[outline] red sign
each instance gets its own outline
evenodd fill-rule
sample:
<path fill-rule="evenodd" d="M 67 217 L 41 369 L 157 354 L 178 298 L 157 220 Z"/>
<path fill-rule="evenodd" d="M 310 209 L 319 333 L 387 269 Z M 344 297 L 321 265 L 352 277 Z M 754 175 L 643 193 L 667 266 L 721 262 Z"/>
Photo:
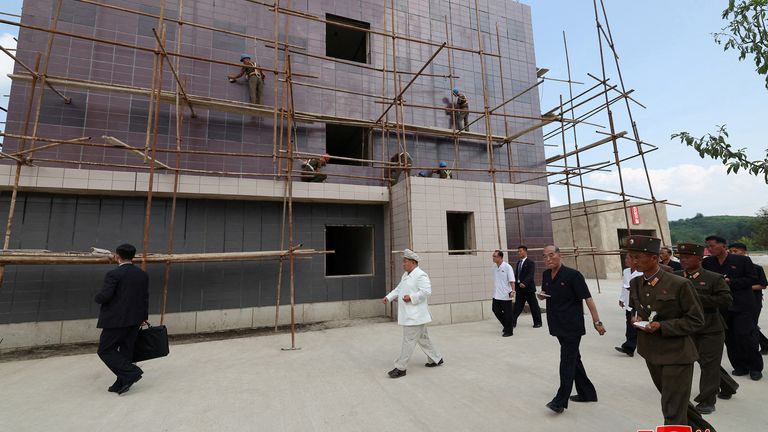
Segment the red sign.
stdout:
<path fill-rule="evenodd" d="M 640 225 L 641 221 L 639 209 L 637 206 L 631 206 L 630 209 L 631 216 L 633 225 Z"/>
<path fill-rule="evenodd" d="M 656 426 L 655 432 L 694 432 L 693 428 L 691 426 L 677 425 L 667 425 L 665 426 Z M 655 431 L 651 429 L 642 429 L 637 432 L 653 432 Z M 707 429 L 703 431 L 700 429 L 696 429 L 695 432 L 708 432 L 711 430 Z"/>

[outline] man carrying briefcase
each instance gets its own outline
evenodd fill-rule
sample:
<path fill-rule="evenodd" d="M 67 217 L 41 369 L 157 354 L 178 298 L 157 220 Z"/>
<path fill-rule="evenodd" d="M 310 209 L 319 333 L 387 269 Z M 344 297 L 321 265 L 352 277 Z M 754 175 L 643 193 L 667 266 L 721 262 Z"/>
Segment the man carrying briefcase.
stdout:
<path fill-rule="evenodd" d="M 129 244 L 122 244 L 116 248 L 116 260 L 119 266 L 107 273 L 101 290 L 94 299 L 101 307 L 97 327 L 102 329 L 98 350 L 99 357 L 117 377 L 115 383 L 107 390 L 121 395 L 129 390 L 132 385 L 142 378 L 143 371 L 132 362 L 135 343 L 141 324 L 148 319 L 148 275 L 141 269 L 133 265 L 132 261 L 136 253 L 136 248 Z"/>

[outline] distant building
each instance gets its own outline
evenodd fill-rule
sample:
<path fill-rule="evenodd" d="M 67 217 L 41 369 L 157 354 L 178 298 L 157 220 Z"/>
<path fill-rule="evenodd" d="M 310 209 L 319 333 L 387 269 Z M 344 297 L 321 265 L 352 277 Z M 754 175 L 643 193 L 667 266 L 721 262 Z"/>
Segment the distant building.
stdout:
<path fill-rule="evenodd" d="M 648 235 L 663 238 L 668 246 L 671 240 L 665 205 L 661 203 L 656 205 L 658 212 L 658 224 L 654 206 L 646 202 L 627 202 L 626 218 L 622 203 L 604 200 L 591 200 L 584 203 L 574 203 L 570 214 L 566 205 L 551 208 L 554 242 L 562 248 L 573 248 L 574 232 L 576 246 L 580 248 L 578 259 L 571 257 L 563 258 L 567 266 L 577 266 L 586 277 L 593 278 L 620 278 L 623 268 L 623 254 L 618 253 L 624 240 L 628 236 L 627 221 L 632 235 Z M 590 255 L 590 233 L 594 249 L 600 251 L 617 252 L 614 254 L 602 253 L 594 256 Z M 588 215 L 584 216 L 585 207 Z M 597 269 L 595 274 L 595 264 Z"/>

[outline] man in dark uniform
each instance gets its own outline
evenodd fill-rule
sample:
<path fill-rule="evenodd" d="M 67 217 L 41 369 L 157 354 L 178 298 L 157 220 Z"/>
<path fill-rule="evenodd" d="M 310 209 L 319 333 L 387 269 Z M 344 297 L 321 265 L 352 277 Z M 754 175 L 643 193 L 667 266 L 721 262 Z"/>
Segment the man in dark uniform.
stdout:
<path fill-rule="evenodd" d="M 584 278 L 580 272 L 562 265 L 559 247 L 552 245 L 544 247 L 544 261 L 548 269 L 543 272 L 541 300 L 546 299 L 548 329 L 551 335 L 557 337 L 560 344 L 560 364 L 559 368 L 560 386 L 553 400 L 545 406 L 558 414 L 568 407 L 569 400 L 576 402 L 597 402 L 596 388 L 589 379 L 582 363 L 579 351 L 581 337 L 586 334 L 584 320 L 583 303 L 586 303 L 591 315 L 595 330 L 601 335 L 606 332 Z M 575 382 L 577 394 L 570 396 Z"/>
<path fill-rule="evenodd" d="M 734 369 L 731 373 L 736 376 L 748 375 L 754 380 L 762 379 L 763 360 L 759 350 L 758 334 L 755 316 L 757 312 L 755 297 L 752 288 L 757 279 L 754 265 L 748 257 L 728 253 L 725 239 L 718 236 L 710 236 L 705 239 L 711 255 L 703 260 L 702 267 L 706 269 L 723 275 L 732 292 L 733 304 L 723 314 L 727 325 L 725 343 L 729 360 Z"/>
<path fill-rule="evenodd" d="M 128 391 L 133 384 L 142 378 L 143 371 L 132 362 L 134 346 L 141 324 L 148 319 L 148 275 L 132 263 L 136 250 L 131 244 L 124 244 L 116 247 L 117 268 L 107 273 L 102 289 L 95 297 L 95 302 L 101 304 L 97 327 L 102 329 L 98 350 L 99 357 L 117 377 L 116 382 L 107 390 L 120 395 Z"/>
<path fill-rule="evenodd" d="M 695 334 L 693 338 L 699 355 L 698 361 L 701 369 L 699 388 L 699 394 L 694 400 L 699 403 L 695 407 L 701 414 L 709 414 L 715 411 L 716 396 L 719 390 L 720 378 L 720 364 L 722 360 L 725 332 L 719 309 L 729 307 L 732 303 L 732 298 L 730 290 L 721 275 L 701 268 L 701 264 L 704 253 L 704 246 L 688 243 L 680 243 L 677 248 L 681 263 L 684 269 L 674 273 L 689 279 L 693 284 L 703 309 L 705 321 L 704 327 Z"/>
<path fill-rule="evenodd" d="M 644 275 L 630 281 L 630 306 L 637 315 L 632 320 L 639 328 L 637 351 L 644 359 L 654 384 L 661 394 L 661 405 L 665 425 L 689 425 L 693 427 L 710 426 L 704 422 L 689 401 L 693 372 L 693 363 L 699 358 L 692 336 L 702 328 L 705 322 L 700 302 L 690 281 L 661 269 L 659 262 L 660 239 L 646 236 L 633 235 L 628 237 L 625 249 L 629 251 L 633 266 Z"/>
<path fill-rule="evenodd" d="M 518 318 L 523 311 L 527 301 L 533 320 L 533 327 L 538 328 L 542 327 L 542 319 L 539 305 L 535 295 L 536 291 L 535 278 L 535 262 L 527 257 L 527 246 L 521 244 L 518 248 L 518 255 L 519 259 L 515 266 L 516 285 L 514 306 L 512 318 L 513 328 L 517 325 Z"/>
<path fill-rule="evenodd" d="M 768 285 L 768 281 L 763 267 L 757 264 L 754 264 L 757 277 L 757 282 L 752 287 L 757 305 L 757 311 L 755 319 L 759 323 L 759 318 L 763 304 L 763 290 L 765 290 Z M 736 242 L 728 246 L 730 253 L 745 256 L 747 255 L 747 246 L 743 243 Z M 761 355 L 768 355 L 768 338 L 759 330 L 759 324 L 758 324 L 758 331 L 760 351 Z"/>
<path fill-rule="evenodd" d="M 323 182 L 327 179 L 327 175 L 320 172 L 321 168 L 327 165 L 331 158 L 326 152 L 319 158 L 312 158 L 306 161 L 302 165 L 302 169 L 301 181 L 306 182 Z"/>
<path fill-rule="evenodd" d="M 661 247 L 660 250 L 660 264 L 670 267 L 674 271 L 678 271 L 682 270 L 681 263 L 676 261 L 672 260 L 673 252 L 671 248 L 667 247 Z"/>

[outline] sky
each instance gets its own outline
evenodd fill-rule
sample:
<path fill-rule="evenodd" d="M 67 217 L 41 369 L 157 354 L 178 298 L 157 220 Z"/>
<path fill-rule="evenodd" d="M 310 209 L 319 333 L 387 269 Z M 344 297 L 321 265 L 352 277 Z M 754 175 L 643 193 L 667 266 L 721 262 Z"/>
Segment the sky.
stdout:
<path fill-rule="evenodd" d="M 721 162 L 701 158 L 696 151 L 669 137 L 673 132 L 686 131 L 697 137 L 717 131 L 716 125 L 727 125 L 731 144 L 736 148 L 746 148 L 751 159 L 763 159 L 768 147 L 768 91 L 765 87 L 765 77 L 757 75 L 752 59 L 739 61 L 737 52 L 724 50 L 715 43 L 712 34 L 726 25 L 721 16 L 727 0 L 656 0 L 634 1 L 605 0 L 605 5 L 625 84 L 628 89 L 636 89 L 632 96 L 648 108 L 631 106 L 641 139 L 660 148 L 645 156 L 655 196 L 683 206 L 667 208 L 670 220 L 693 217 L 697 213 L 708 215 L 754 215 L 759 208 L 768 205 L 768 188 L 763 179 L 745 174 L 727 175 Z M 549 68 L 548 78 L 568 78 L 563 43 L 563 30 L 566 34 L 573 79 L 587 84 L 573 86 L 576 94 L 597 83 L 586 75 L 602 76 L 592 0 L 521 0 L 531 8 L 537 66 Z M 627 192 L 649 198 L 648 186 L 639 157 L 637 162 L 622 163 L 622 176 Z M 543 110 L 557 106 L 561 93 L 568 100 L 568 85 L 547 80 L 541 96 Z M 619 191 L 618 174 L 614 173 L 596 173 L 585 178 L 585 185 Z M 580 125 L 577 137 L 581 147 L 603 137 L 595 133 L 596 126 Z M 613 160 L 611 145 L 585 153 L 586 163 Z M 568 203 L 565 187 L 552 185 L 550 192 L 552 206 Z M 623 105 L 615 104 L 614 115 L 618 117 L 616 131 L 630 131 Z M 607 75 L 614 84 L 619 82 L 612 59 L 606 55 Z M 620 141 L 620 155 L 631 155 L 634 142 Z M 616 195 L 589 193 L 586 198 L 619 199 Z M 589 120 L 607 126 L 607 113 Z M 548 147 L 548 157 L 562 152 L 562 148 Z M 545 142 L 562 146 L 562 139 L 558 136 Z M 567 134 L 566 145 L 573 142 L 572 136 Z M 580 197 L 578 190 L 572 190 L 572 197 Z"/>
<path fill-rule="evenodd" d="M 648 108 L 632 105 L 633 115 L 643 140 L 660 148 L 645 156 L 655 197 L 681 205 L 668 207 L 669 220 L 693 217 L 697 212 L 706 215 L 754 215 L 760 207 L 768 206 L 768 187 L 762 179 L 745 174 L 727 175 L 721 162 L 700 158 L 694 150 L 670 139 L 670 134 L 685 130 L 697 136 L 715 132 L 717 125 L 727 125 L 731 143 L 737 148 L 746 148 L 752 159 L 763 158 L 768 147 L 768 94 L 763 77 L 756 74 L 752 60 L 739 61 L 735 51 L 726 52 L 714 42 L 712 35 L 725 25 L 720 14 L 727 4 L 727 0 L 648 0 L 642 1 L 604 0 L 626 87 L 635 90 L 632 96 Z M 574 93 L 579 93 L 595 82 L 586 73 L 601 77 L 601 71 L 592 0 L 520 0 L 532 8 L 535 53 L 538 66 L 549 68 L 548 78 L 567 78 L 562 32 L 567 36 L 573 80 L 586 83 L 574 86 Z M 650 196 L 642 165 L 639 160 L 622 164 L 622 177 L 627 193 L 645 197 Z M 542 109 L 558 106 L 560 94 L 568 99 L 568 85 L 548 80 L 540 93 Z M 595 173 L 585 177 L 585 185 L 608 190 L 618 190 L 618 176 L 615 171 L 611 173 Z M 5 76 L 12 71 L 12 60 L 0 54 L 0 106 L 7 107 L 10 82 Z M 605 146 L 582 154 L 582 164 L 612 160 L 612 147 Z M 597 127 L 580 124 L 577 137 L 581 147 L 603 137 L 595 133 Z M 18 28 L 0 24 L 0 44 L 7 48 L 14 47 Z M 566 189 L 561 186 L 551 186 L 550 199 L 552 206 L 567 203 Z M 614 107 L 617 131 L 630 131 L 623 106 Z M 2 0 L 0 12 L 20 14 L 22 0 Z M 620 140 L 620 155 L 634 154 L 631 141 Z M 606 57 L 610 82 L 619 83 L 610 57 Z M 587 199 L 618 199 L 616 195 L 588 192 Z M 606 126 L 608 121 L 604 113 L 593 122 Z M 563 152 L 555 147 L 547 147 L 547 156 Z M 562 146 L 559 135 L 546 144 Z M 572 147 L 573 137 L 568 133 L 565 144 Z M 5 121 L 5 113 L 0 110 L 0 121 Z M 579 192 L 572 190 L 574 198 Z"/>

